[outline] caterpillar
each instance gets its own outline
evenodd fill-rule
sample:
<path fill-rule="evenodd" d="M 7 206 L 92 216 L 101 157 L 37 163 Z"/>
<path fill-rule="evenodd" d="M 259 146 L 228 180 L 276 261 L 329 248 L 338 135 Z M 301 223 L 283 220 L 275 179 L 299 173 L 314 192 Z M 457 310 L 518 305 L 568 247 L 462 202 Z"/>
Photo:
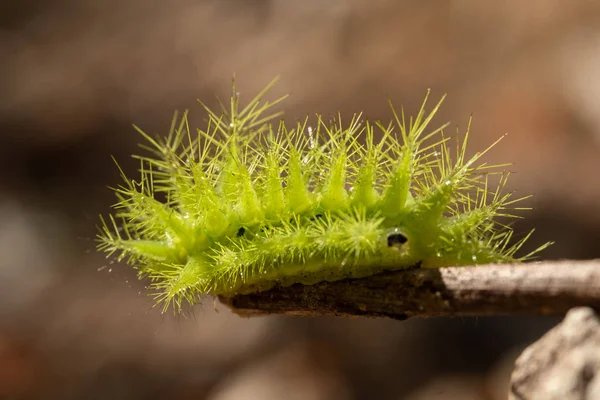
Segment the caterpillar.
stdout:
<path fill-rule="evenodd" d="M 418 266 L 422 268 L 530 260 L 549 244 L 521 257 L 515 255 L 534 231 L 514 242 L 510 220 L 518 217 L 512 211 L 526 209 L 515 205 L 529 196 L 513 199 L 513 193 L 504 191 L 510 173 L 504 170 L 508 164 L 488 165 L 480 160 L 502 137 L 480 153 L 467 157 L 469 129 L 453 150 L 443 130 L 449 125 L 428 129 L 445 96 L 427 113 L 428 92 L 415 118 L 406 118 L 403 108 L 399 114 L 390 101 L 392 116 L 391 123 L 371 122 L 356 114 L 345 124 L 340 115 L 328 122 L 319 114 L 312 126 L 307 118 L 290 129 L 272 109 L 288 96 L 269 102 L 262 99 L 277 80 L 273 81 L 242 109 L 234 81 L 230 104 L 217 113 L 201 102 L 208 116 L 205 128 L 190 129 L 187 112 L 174 118 L 167 137 L 153 137 L 134 125 L 146 142 L 140 145 L 147 155 L 133 156 L 140 161 L 139 178 L 131 179 L 119 168 L 124 183 L 112 189 L 118 199 L 109 218 L 100 217 L 98 249 L 137 268 L 140 278 L 150 279 L 156 301 L 179 310 L 185 302 L 194 303 L 204 294 L 229 296 L 265 290 L 277 285 L 305 284 L 368 276 L 379 272 Z"/>

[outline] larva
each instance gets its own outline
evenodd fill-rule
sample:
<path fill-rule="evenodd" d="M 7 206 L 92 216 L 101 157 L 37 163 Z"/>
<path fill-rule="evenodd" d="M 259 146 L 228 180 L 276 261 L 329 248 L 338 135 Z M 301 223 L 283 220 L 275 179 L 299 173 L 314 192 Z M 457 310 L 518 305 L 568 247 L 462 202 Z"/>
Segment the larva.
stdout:
<path fill-rule="evenodd" d="M 154 138 L 137 128 L 146 141 L 147 156 L 138 156 L 141 166 L 137 181 L 123 175 L 123 184 L 114 189 L 118 200 L 112 216 L 101 221 L 98 249 L 125 259 L 153 282 L 157 299 L 180 309 L 183 301 L 195 302 L 201 294 L 228 295 L 265 290 L 275 285 L 304 284 L 366 276 L 390 269 L 521 261 L 532 257 L 547 245 L 523 257 L 514 256 L 532 232 L 514 244 L 511 225 L 498 221 L 499 217 L 511 218 L 518 200 L 503 191 L 509 174 L 503 171 L 504 165 L 491 166 L 479 161 L 493 145 L 469 158 L 466 152 L 468 132 L 453 152 L 441 127 L 428 131 L 429 124 L 444 99 L 426 113 L 427 96 L 415 118 L 408 119 L 392 107 L 392 121 L 388 124 L 365 121 L 358 114 L 345 124 L 340 116 L 329 124 L 318 114 L 312 127 L 307 119 L 290 130 L 271 109 L 285 98 L 269 103 L 262 100 L 271 83 L 241 110 L 235 88 L 228 108 L 218 114 L 205 107 L 208 117 L 206 128 L 190 130 L 187 114 L 175 119 L 167 138 Z"/>

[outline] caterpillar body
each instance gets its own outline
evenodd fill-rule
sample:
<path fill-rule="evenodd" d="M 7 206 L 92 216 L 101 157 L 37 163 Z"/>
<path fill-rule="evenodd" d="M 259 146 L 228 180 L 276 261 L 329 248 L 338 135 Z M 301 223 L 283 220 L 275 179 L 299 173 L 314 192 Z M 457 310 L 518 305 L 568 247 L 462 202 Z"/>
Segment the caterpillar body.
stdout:
<path fill-rule="evenodd" d="M 133 181 L 121 171 L 124 183 L 114 189 L 118 200 L 109 219 L 101 218 L 98 249 L 125 260 L 153 282 L 157 300 L 180 309 L 184 301 L 195 302 L 202 294 L 231 295 L 269 289 L 273 286 L 363 277 L 383 271 L 417 266 L 426 267 L 520 261 L 531 258 L 546 245 L 523 257 L 515 255 L 532 232 L 515 242 L 512 228 L 498 217 L 512 218 L 518 200 L 504 190 L 509 174 L 502 169 L 507 165 L 487 165 L 479 160 L 493 146 L 468 158 L 466 148 L 468 132 L 453 152 L 441 128 L 426 130 L 444 98 L 426 113 L 427 96 L 415 118 L 407 118 L 392 107 L 393 118 L 389 124 L 365 121 L 357 114 L 346 125 L 339 116 L 331 123 L 317 115 L 314 127 L 306 119 L 290 130 L 271 109 L 286 97 L 270 102 L 262 101 L 272 82 L 241 110 L 235 85 L 229 108 L 217 114 L 205 106 L 208 116 L 206 128 L 190 131 L 187 114 L 175 119 L 168 137 L 154 138 L 137 128 L 146 141 L 147 156 L 137 156 L 141 165 L 139 178 Z"/>

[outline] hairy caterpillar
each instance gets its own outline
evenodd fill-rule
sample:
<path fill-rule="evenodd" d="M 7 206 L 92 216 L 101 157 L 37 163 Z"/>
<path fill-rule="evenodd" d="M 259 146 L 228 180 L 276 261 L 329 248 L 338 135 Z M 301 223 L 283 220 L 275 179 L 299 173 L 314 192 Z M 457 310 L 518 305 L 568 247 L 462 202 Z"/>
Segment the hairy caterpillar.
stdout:
<path fill-rule="evenodd" d="M 466 152 L 468 133 L 452 152 L 441 127 L 427 132 L 428 126 L 444 98 L 426 114 L 427 96 L 415 118 L 407 119 L 392 108 L 393 118 L 389 124 L 363 122 L 357 114 L 345 125 L 340 117 L 327 124 L 320 115 L 312 128 L 305 119 L 290 130 L 284 123 L 272 123 L 281 113 L 269 113 L 284 97 L 270 103 L 261 100 L 274 81 L 241 110 L 234 87 L 229 109 L 224 108 L 219 116 L 204 105 L 209 117 L 206 128 L 191 131 L 186 114 L 174 120 L 168 137 L 159 140 L 136 128 L 148 142 L 142 146 L 150 155 L 137 157 L 141 164 L 139 180 L 131 180 L 121 171 L 125 183 L 113 189 L 117 196 L 115 215 L 101 221 L 98 249 L 122 258 L 152 280 L 157 299 L 180 308 L 184 300 L 194 302 L 201 294 L 230 295 L 268 289 L 276 283 L 283 285 L 366 276 L 388 269 L 401 269 L 413 266 L 432 267 L 527 260 L 547 245 L 519 258 L 515 254 L 532 233 L 513 244 L 511 226 L 497 221 L 497 217 L 516 217 L 508 212 L 518 200 L 503 191 L 509 174 L 501 169 L 507 165 L 489 165 L 477 162 L 493 146 L 468 158 Z M 497 174 L 497 185 L 490 185 L 490 176 Z"/>

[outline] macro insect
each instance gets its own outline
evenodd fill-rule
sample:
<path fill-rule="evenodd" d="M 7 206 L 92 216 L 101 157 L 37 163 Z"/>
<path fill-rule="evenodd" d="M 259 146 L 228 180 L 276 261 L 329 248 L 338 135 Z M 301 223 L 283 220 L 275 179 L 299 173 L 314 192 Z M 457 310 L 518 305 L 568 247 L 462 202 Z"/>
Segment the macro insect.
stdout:
<path fill-rule="evenodd" d="M 427 130 L 443 99 L 426 113 L 428 94 L 414 119 L 391 107 L 392 119 L 389 123 L 364 121 L 359 113 L 345 123 L 340 115 L 331 122 L 318 115 L 311 126 L 308 118 L 289 128 L 272 109 L 286 97 L 271 102 L 262 101 L 272 82 L 242 109 L 234 86 L 229 106 L 217 114 L 203 104 L 208 116 L 204 128 L 190 129 L 187 113 L 175 118 L 168 136 L 155 138 L 136 127 L 145 140 L 146 155 L 134 156 L 140 160 L 139 178 L 130 180 L 121 170 L 123 184 L 113 189 L 117 197 L 113 215 L 101 219 L 98 249 L 126 261 L 152 282 L 157 301 L 180 308 L 185 301 L 194 303 L 204 294 L 229 296 L 269 289 L 275 285 L 306 284 L 367 276 L 383 271 L 418 266 L 422 268 L 529 260 L 546 245 L 524 256 L 515 256 L 532 232 L 515 241 L 509 221 L 520 200 L 504 190 L 509 174 L 503 165 L 490 165 L 479 161 L 496 143 L 468 158 L 467 145 L 469 130 L 453 150 L 443 130 L 447 125 Z"/>

